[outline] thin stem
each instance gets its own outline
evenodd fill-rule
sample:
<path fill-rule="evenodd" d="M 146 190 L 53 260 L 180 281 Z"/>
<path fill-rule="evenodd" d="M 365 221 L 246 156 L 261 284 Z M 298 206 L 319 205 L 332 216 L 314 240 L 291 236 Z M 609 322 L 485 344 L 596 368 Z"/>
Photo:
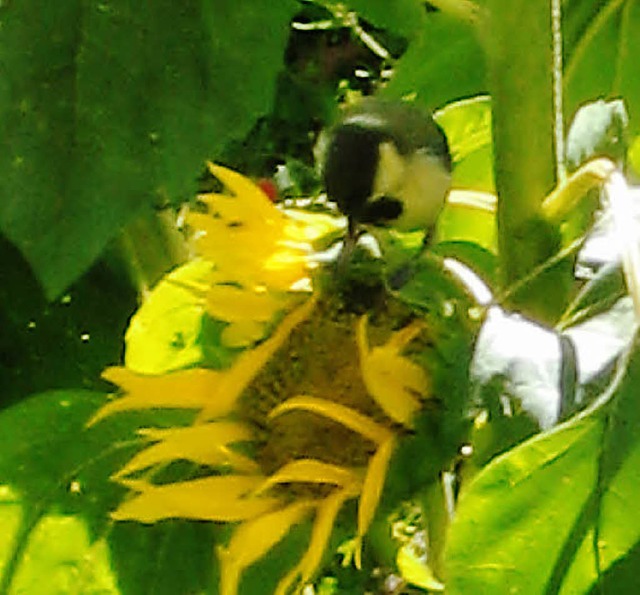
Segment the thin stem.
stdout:
<path fill-rule="evenodd" d="M 561 0 L 551 0 L 552 35 L 553 45 L 553 84 L 554 106 L 554 126 L 556 161 L 556 175 L 558 184 L 562 184 L 566 178 L 565 151 L 565 140 L 563 100 L 563 54 L 562 31 L 562 15 Z"/>

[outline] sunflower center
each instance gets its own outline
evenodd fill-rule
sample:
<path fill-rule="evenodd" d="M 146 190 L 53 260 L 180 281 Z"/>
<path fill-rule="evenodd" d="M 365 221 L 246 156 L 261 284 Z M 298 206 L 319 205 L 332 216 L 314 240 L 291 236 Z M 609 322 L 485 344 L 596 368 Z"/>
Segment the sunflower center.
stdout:
<path fill-rule="evenodd" d="M 368 393 L 363 381 L 355 332 L 358 315 L 345 309 L 343 300 L 334 293 L 321 298 L 311 317 L 294 330 L 286 343 L 265 367 L 242 397 L 239 408 L 240 415 L 262 430 L 262 442 L 255 457 L 266 475 L 270 475 L 286 463 L 299 458 L 312 458 L 337 465 L 353 468 L 365 467 L 375 448 L 374 444 L 353 431 L 334 421 L 307 411 L 296 410 L 269 420 L 269 413 L 277 406 L 288 399 L 302 395 L 320 398 L 348 407 L 388 427 L 394 425 Z M 369 336 L 373 344 L 382 343 L 392 331 L 404 325 L 412 316 L 408 309 L 387 296 L 370 313 Z"/>

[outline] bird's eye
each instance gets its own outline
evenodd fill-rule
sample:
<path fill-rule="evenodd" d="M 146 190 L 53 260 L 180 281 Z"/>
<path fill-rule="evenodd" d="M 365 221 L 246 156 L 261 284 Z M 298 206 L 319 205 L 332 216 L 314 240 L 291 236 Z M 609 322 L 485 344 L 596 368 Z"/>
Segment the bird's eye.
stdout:
<path fill-rule="evenodd" d="M 403 206 L 401 201 L 396 198 L 388 196 L 383 196 L 367 202 L 358 216 L 358 220 L 363 223 L 367 223 L 375 225 L 384 225 L 399 218 L 403 211 Z"/>

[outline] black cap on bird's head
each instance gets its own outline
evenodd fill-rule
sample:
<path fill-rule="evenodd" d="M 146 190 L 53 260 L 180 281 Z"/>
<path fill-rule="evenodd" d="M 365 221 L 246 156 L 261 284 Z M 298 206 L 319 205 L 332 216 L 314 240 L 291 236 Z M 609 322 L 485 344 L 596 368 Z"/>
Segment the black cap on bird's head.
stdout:
<path fill-rule="evenodd" d="M 402 231 L 423 230 L 430 232 L 439 214 L 450 186 L 451 160 L 446 137 L 429 113 L 407 103 L 366 98 L 353 108 L 348 109 L 330 131 L 323 166 L 324 183 L 328 197 L 336 202 L 341 211 L 349 217 L 351 230 L 359 224 L 394 227 Z"/>

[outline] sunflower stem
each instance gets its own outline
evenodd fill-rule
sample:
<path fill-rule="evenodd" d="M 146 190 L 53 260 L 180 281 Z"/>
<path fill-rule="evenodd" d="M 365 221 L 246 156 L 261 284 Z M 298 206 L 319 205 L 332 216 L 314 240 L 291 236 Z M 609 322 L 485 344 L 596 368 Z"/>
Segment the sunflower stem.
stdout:
<path fill-rule="evenodd" d="M 428 547 L 428 562 L 429 566 L 433 572 L 440 580 L 444 580 L 444 554 L 446 538 L 450 521 L 444 494 L 444 487 L 441 481 L 431 483 L 425 491 L 424 496 L 424 501 L 425 517 L 427 521 Z"/>

